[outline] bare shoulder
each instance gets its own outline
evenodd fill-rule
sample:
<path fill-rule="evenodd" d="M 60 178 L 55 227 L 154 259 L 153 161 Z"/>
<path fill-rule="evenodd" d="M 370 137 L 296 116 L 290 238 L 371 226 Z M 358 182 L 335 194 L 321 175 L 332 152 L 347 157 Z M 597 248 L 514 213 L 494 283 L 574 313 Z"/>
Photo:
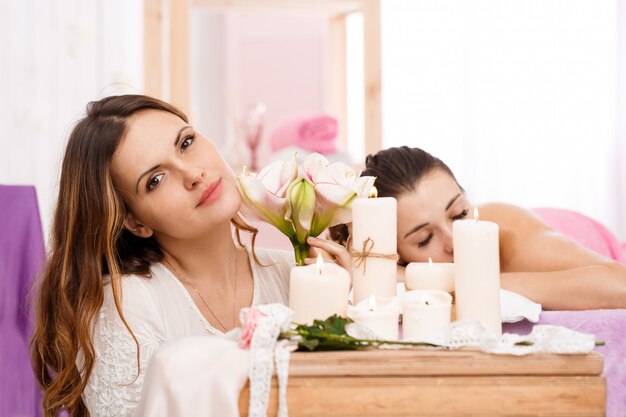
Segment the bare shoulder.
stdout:
<path fill-rule="evenodd" d="M 589 265 L 600 264 L 607 261 L 598 255 L 580 246 L 572 240 L 548 227 L 538 216 L 531 211 L 514 205 L 498 203 L 494 203 L 479 207 L 481 219 L 492 221 L 498 224 L 500 229 L 500 258 L 503 271 L 549 271 L 562 270 Z"/>
<path fill-rule="evenodd" d="M 478 207 L 481 219 L 491 221 L 497 223 L 503 231 L 515 231 L 517 235 L 522 234 L 535 232 L 539 230 L 544 231 L 548 231 L 551 229 L 535 214 L 529 210 L 515 205 L 503 203 L 489 203 Z"/>
<path fill-rule="evenodd" d="M 552 231 L 536 216 L 530 210 L 510 204 L 498 203 L 491 203 L 479 207 L 480 218 L 498 224 L 499 228 L 500 252 L 500 260 L 503 271 L 510 271 L 539 270 L 547 268 L 538 262 L 546 253 L 541 251 L 547 250 L 546 239 L 552 240 Z"/>

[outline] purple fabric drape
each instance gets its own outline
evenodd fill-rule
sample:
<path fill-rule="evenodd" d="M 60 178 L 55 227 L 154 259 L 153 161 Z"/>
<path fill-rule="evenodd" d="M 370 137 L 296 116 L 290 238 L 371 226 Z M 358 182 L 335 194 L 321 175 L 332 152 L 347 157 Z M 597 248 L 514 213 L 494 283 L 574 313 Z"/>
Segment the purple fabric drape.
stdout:
<path fill-rule="evenodd" d="M 42 268 L 45 257 L 45 252 L 36 194 L 34 187 L 28 186 L 0 186 L 0 417 L 41 416 L 40 393 L 34 378 L 28 347 L 30 337 L 33 329 L 32 286 L 35 278 Z"/>

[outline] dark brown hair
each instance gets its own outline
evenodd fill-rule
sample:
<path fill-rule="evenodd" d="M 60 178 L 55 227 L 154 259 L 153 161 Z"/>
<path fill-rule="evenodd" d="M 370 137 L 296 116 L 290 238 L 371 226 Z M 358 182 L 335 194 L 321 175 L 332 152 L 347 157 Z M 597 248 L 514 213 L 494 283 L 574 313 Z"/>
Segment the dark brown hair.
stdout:
<path fill-rule="evenodd" d="M 406 146 L 395 147 L 380 151 L 373 155 L 368 155 L 366 159 L 366 168 L 360 175 L 365 176 L 372 176 L 376 177 L 375 185 L 378 191 L 378 195 L 382 197 L 391 197 L 398 198 L 402 193 L 415 190 L 420 180 L 435 170 L 442 170 L 450 175 L 456 181 L 454 174 L 444 162 L 425 151 L 419 148 L 413 148 Z"/>
<path fill-rule="evenodd" d="M 436 170 L 442 170 L 447 173 L 458 183 L 450 168 L 442 161 L 429 153 L 419 148 L 412 148 L 407 146 L 388 148 L 366 158 L 366 169 L 361 172 L 361 176 L 371 176 L 376 177 L 375 184 L 379 197 L 392 197 L 397 198 L 403 193 L 415 190 L 421 179 Z M 331 239 L 345 245 L 349 236 L 347 225 L 338 225 L 330 229 Z"/>
<path fill-rule="evenodd" d="M 123 228 L 126 207 L 112 180 L 110 166 L 113 155 L 127 131 L 127 120 L 136 112 L 149 109 L 172 113 L 188 123 L 187 116 L 173 105 L 140 94 L 108 97 L 88 104 L 85 117 L 78 122 L 69 137 L 62 166 L 58 198 L 51 230 L 51 251 L 38 292 L 36 308 L 36 326 L 31 345 L 33 363 L 37 379 L 43 390 L 42 404 L 45 417 L 54 417 L 61 408 L 66 408 L 71 417 L 89 416 L 81 396 L 96 360 L 90 333 L 92 320 L 102 305 L 104 296 L 103 277 L 109 273 L 117 312 L 136 343 L 139 368 L 139 345 L 121 310 L 121 292 L 120 277 L 125 274 L 139 274 L 149 277 L 150 264 L 163 260 L 163 253 L 154 238 L 139 238 Z M 236 228 L 252 233 L 252 243 L 257 231 L 236 215 L 232 221 Z M 79 351 L 83 357 L 81 369 L 77 367 L 76 362 Z"/>

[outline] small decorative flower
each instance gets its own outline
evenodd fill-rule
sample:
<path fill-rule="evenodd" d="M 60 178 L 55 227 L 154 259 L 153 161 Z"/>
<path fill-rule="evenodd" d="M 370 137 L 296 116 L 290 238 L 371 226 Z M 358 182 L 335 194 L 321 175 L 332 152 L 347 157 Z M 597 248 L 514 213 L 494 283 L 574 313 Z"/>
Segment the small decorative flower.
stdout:
<path fill-rule="evenodd" d="M 263 317 L 267 316 L 257 308 L 251 307 L 248 312 L 246 317 L 246 321 L 243 327 L 243 330 L 240 336 L 239 344 L 240 348 L 245 349 L 249 349 L 253 336 L 258 324 Z"/>

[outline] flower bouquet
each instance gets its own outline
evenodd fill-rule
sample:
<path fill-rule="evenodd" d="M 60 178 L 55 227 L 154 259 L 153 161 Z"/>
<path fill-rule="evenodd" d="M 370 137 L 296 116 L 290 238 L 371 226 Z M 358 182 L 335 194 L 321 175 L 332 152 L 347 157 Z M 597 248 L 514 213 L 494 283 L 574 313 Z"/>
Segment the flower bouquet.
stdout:
<path fill-rule="evenodd" d="M 358 177 L 350 167 L 340 162 L 330 163 L 322 154 L 314 153 L 306 158 L 299 168 L 295 157 L 285 161 L 277 161 L 264 168 L 256 175 L 244 171 L 238 178 L 238 185 L 244 201 L 243 211 L 245 215 L 271 224 L 288 237 L 293 245 L 297 265 L 303 265 L 310 249 L 306 239 L 310 236 L 316 237 L 329 227 L 351 221 L 351 204 L 354 199 L 360 197 L 367 197 L 376 177 Z"/>

